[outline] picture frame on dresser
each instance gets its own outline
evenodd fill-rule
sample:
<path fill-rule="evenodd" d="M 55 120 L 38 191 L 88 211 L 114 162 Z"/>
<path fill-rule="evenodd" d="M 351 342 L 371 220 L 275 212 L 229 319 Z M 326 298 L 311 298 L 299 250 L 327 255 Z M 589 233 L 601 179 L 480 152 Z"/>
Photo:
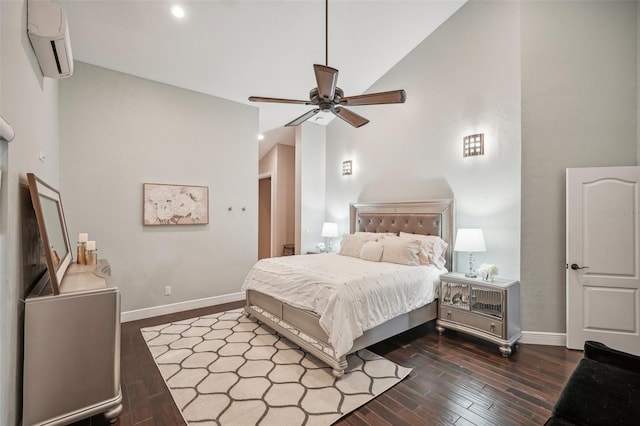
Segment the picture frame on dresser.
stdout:
<path fill-rule="evenodd" d="M 28 173 L 27 177 L 30 195 L 44 251 L 47 270 L 47 275 L 51 291 L 55 295 L 60 294 L 60 284 L 69 266 L 72 262 L 72 252 L 67 230 L 60 192 L 32 173 Z"/>

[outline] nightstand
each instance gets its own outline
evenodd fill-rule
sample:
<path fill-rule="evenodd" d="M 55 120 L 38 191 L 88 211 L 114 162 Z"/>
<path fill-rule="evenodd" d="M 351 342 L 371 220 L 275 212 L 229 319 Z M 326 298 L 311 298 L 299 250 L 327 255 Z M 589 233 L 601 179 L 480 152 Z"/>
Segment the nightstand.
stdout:
<path fill-rule="evenodd" d="M 520 282 L 496 277 L 493 282 L 484 281 L 480 278 L 470 278 L 461 273 L 447 273 L 440 276 L 440 295 L 438 304 L 439 310 L 436 328 L 441 335 L 445 329 L 452 329 L 475 336 L 498 345 L 503 356 L 508 357 L 512 352 L 512 348 L 521 338 L 520 307 Z"/>

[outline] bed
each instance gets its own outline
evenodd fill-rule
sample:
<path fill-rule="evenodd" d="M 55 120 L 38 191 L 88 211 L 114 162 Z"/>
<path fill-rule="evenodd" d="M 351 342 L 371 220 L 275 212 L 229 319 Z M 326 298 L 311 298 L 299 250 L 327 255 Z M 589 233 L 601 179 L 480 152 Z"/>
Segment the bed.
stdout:
<path fill-rule="evenodd" d="M 439 275 L 447 270 L 431 266 L 408 266 L 354 259 L 334 253 L 265 259 L 259 261 L 249 273 L 243 285 L 246 295 L 245 314 L 262 322 L 330 366 L 335 377 L 342 376 L 347 365 L 346 355 L 437 318 L 437 284 Z M 431 201 L 390 203 L 358 203 L 350 205 L 350 232 L 434 235 L 441 238 L 449 244 L 442 256 L 448 269 L 452 271 L 453 200 L 435 200 Z M 365 292 L 361 295 L 358 290 L 367 285 L 359 280 L 366 273 L 376 276 L 380 283 L 376 289 L 393 281 L 402 287 L 405 294 L 396 297 L 403 303 L 384 303 L 384 313 L 369 315 L 356 327 L 343 325 L 342 316 L 356 315 L 369 298 Z M 292 290 L 278 288 L 280 276 L 288 275 L 306 283 L 307 287 L 297 287 Z M 356 294 L 352 300 L 336 302 L 340 297 L 327 298 L 332 286 L 342 291 Z M 340 284 L 341 274 L 349 278 L 349 290 L 343 290 Z M 296 292 L 296 297 L 307 292 L 301 300 L 287 297 L 287 291 Z M 348 303 L 331 307 L 333 313 L 329 316 L 325 307 L 338 303 Z M 332 332 L 328 335 L 325 330 L 337 330 L 341 333 Z"/>

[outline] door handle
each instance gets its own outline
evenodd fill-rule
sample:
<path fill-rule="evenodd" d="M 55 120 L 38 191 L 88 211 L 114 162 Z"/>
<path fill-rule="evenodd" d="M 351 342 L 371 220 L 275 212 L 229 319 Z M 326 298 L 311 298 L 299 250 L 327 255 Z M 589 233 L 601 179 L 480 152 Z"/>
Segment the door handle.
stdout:
<path fill-rule="evenodd" d="M 572 263 L 574 264 L 570 264 L 572 265 L 570 266 L 572 270 L 587 269 L 589 268 L 585 266 L 586 267 L 581 267 L 575 263 Z"/>

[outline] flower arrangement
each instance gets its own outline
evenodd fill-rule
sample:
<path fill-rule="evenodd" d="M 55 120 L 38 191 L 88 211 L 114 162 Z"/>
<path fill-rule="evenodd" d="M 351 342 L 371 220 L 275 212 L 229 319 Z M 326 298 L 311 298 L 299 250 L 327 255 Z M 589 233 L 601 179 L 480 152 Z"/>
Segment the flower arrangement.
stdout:
<path fill-rule="evenodd" d="M 208 189 L 204 187 L 157 184 L 144 184 L 144 225 L 204 224 L 208 223 Z"/>
<path fill-rule="evenodd" d="M 482 277 L 484 281 L 486 281 L 493 282 L 494 276 L 498 274 L 498 269 L 496 265 L 484 263 L 480 265 L 480 266 L 477 270 L 477 271 Z"/>
<path fill-rule="evenodd" d="M 325 252 L 325 244 L 322 242 L 318 242 L 316 246 L 317 250 L 321 252 L 321 253 Z"/>

